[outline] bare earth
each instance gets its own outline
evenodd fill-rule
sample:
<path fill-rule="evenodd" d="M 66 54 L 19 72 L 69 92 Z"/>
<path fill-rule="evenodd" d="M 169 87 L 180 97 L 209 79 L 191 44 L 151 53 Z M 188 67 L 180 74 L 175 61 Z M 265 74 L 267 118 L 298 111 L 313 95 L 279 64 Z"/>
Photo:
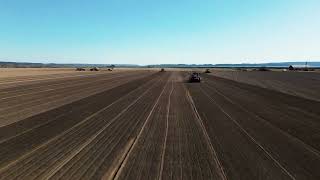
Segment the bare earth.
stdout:
<path fill-rule="evenodd" d="M 27 76 L 47 75 L 54 74 L 75 73 L 77 72 L 73 69 L 75 68 L 0 68 L 0 78 L 8 77 Z"/>
<path fill-rule="evenodd" d="M 34 76 L 29 74 L 19 77 L 0 77 L 0 179 L 205 179 L 233 179 L 237 180 L 260 179 L 320 179 L 320 103 L 310 91 L 297 89 L 306 94 L 294 94 L 269 87 L 265 88 L 253 83 L 247 84 L 211 75 L 203 74 L 201 83 L 185 83 L 189 73 L 181 71 L 160 72 L 143 70 L 123 70 L 112 72 L 105 71 L 97 72 L 78 72 L 43 74 Z M 304 83 L 305 88 L 308 89 L 306 80 L 314 77 L 311 73 L 303 78 L 287 78 L 286 82 Z M 272 81 L 282 81 L 282 77 L 276 74 L 267 76 Z"/>
<path fill-rule="evenodd" d="M 314 72 L 288 72 L 274 71 L 270 72 L 250 71 L 247 72 L 239 71 L 216 70 L 209 74 L 212 75 L 233 80 L 240 82 L 258 86 L 290 94 L 296 96 L 298 96 L 315 100 L 320 101 L 320 73 Z"/>

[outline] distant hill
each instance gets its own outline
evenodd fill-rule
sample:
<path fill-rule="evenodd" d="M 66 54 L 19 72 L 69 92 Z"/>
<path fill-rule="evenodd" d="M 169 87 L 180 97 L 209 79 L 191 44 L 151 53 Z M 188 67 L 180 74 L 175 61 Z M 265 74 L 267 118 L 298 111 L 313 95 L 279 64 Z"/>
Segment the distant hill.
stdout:
<path fill-rule="evenodd" d="M 145 67 L 164 68 L 211 68 L 218 67 L 225 68 L 244 67 L 250 68 L 261 67 L 265 67 L 282 68 L 286 68 L 290 66 L 290 65 L 304 67 L 306 62 L 280 62 L 278 63 L 255 63 L 257 64 L 251 63 L 231 64 L 162 64 L 152 65 L 148 65 Z M 308 61 L 307 66 L 310 67 L 320 68 L 320 62 L 309 62 Z"/>
<path fill-rule="evenodd" d="M 213 64 L 156 64 L 152 65 L 147 65 L 143 67 L 156 68 L 199 68 L 212 67 L 216 66 Z"/>
<path fill-rule="evenodd" d="M 65 64 L 47 63 L 38 63 L 20 62 L 1 62 L 0 60 L 0 68 L 67 68 L 86 67 L 98 67 L 100 68 L 107 67 L 105 68 L 110 67 L 113 65 L 115 65 L 115 67 L 139 67 L 138 65 L 124 64 Z"/>
<path fill-rule="evenodd" d="M 278 63 L 263 63 L 253 64 L 249 63 L 235 64 L 216 64 L 213 66 L 218 67 L 277 67 L 281 68 L 288 67 L 291 65 L 296 66 L 305 66 L 306 62 L 280 62 Z M 320 62 L 307 62 L 307 66 L 310 67 L 320 67 Z"/>
<path fill-rule="evenodd" d="M 216 67 L 227 68 L 242 67 L 251 68 L 260 67 L 264 67 L 283 68 L 291 66 L 289 65 L 304 67 L 306 63 L 301 61 L 297 62 L 290 62 L 268 63 L 258 63 L 256 64 L 252 63 L 230 64 L 165 64 L 143 65 L 143 66 L 132 64 L 71 64 L 41 63 L 19 62 L 1 62 L 0 60 L 0 68 L 56 68 L 64 68 L 87 67 L 99 67 L 101 68 L 106 67 L 110 67 L 111 65 L 115 65 L 115 67 L 130 68 L 136 68 L 140 67 L 149 68 L 212 68 Z M 307 66 L 310 67 L 316 68 L 320 68 L 320 62 L 307 62 Z"/>

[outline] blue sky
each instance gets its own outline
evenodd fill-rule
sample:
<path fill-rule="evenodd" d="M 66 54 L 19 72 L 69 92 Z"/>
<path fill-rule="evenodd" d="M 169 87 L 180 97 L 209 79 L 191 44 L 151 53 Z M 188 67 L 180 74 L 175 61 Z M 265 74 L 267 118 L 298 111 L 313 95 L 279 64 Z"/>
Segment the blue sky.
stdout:
<path fill-rule="evenodd" d="M 176 63 L 214 63 L 270 62 L 298 60 L 306 60 L 311 61 L 320 60 L 320 19 L 320 0 L 175 0 L 163 0 L 159 1 L 145 0 L 28 0 L 0 0 L 0 60 L 37 62 L 74 63 L 118 63 L 141 64 Z"/>

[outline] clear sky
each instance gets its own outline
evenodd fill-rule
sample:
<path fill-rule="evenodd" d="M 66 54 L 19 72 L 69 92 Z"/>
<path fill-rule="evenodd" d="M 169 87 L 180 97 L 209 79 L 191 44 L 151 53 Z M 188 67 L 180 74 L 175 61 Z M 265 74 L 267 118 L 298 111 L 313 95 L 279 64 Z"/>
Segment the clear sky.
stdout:
<path fill-rule="evenodd" d="M 141 64 L 176 63 L 213 63 L 271 62 L 297 60 L 320 60 L 320 0 L 314 0 L 4 0 L 0 0 L 0 60 L 39 62 L 72 63 L 118 63 Z"/>

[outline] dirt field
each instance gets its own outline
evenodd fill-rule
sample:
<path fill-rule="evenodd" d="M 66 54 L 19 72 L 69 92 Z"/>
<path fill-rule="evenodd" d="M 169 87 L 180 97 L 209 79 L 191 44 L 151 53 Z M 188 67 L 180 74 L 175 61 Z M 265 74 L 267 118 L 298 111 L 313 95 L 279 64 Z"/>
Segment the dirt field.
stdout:
<path fill-rule="evenodd" d="M 212 70 L 212 73 L 209 74 L 212 75 L 233 80 L 240 82 L 258 86 L 278 91 L 285 93 L 310 99 L 320 101 L 320 73 L 316 72 L 290 72 L 272 71 L 268 72 L 252 71 L 242 72 L 244 71 L 238 71 L 216 70 Z"/>
<path fill-rule="evenodd" d="M 31 76 L 44 75 L 59 74 L 72 73 L 76 73 L 75 68 L 0 68 L 0 78 L 8 77 L 12 77 Z"/>
<path fill-rule="evenodd" d="M 281 92 L 273 88 L 265 88 L 209 75 L 202 75 L 202 83 L 186 83 L 188 73 L 169 71 L 165 72 L 149 71 L 123 71 L 118 72 L 76 73 L 46 74 L 34 76 L 8 77 L 0 78 L 0 179 L 184 179 L 219 179 L 226 180 L 271 179 L 320 179 L 320 102 L 312 99 Z"/>

